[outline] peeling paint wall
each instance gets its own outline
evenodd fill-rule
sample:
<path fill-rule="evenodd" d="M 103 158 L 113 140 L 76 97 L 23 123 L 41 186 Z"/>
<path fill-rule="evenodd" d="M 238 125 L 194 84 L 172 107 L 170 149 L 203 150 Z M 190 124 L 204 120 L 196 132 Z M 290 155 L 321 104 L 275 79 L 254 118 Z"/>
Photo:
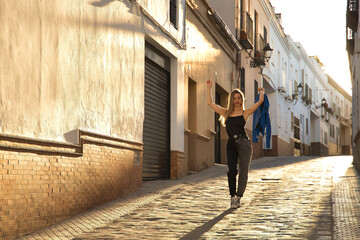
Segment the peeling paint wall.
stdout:
<path fill-rule="evenodd" d="M 136 4 L 125 1 L 110 1 L 106 6 L 100 1 L 40 1 L 18 0 L 16 1 L 0 1 L 0 123 L 0 133 L 54 140 L 65 140 L 64 134 L 78 128 L 141 142 L 144 111 L 144 54 L 145 34 L 148 34 L 144 26 L 144 18 Z"/>

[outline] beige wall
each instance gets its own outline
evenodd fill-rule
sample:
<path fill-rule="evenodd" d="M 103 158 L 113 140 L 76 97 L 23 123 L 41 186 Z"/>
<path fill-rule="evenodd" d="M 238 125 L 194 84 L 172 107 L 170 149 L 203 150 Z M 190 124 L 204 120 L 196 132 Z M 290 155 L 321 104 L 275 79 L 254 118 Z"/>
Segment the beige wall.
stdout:
<path fill-rule="evenodd" d="M 329 155 L 339 155 L 340 153 L 337 148 L 337 147 L 336 143 L 331 142 L 330 141 L 328 145 L 329 151 Z"/>
<path fill-rule="evenodd" d="M 1 1 L 0 16 L 0 53 L 0 109 L 1 117 L 0 132 L 22 136 L 64 141 L 64 134 L 75 129 L 85 129 L 109 135 L 142 142 L 142 132 L 144 109 L 144 41 L 148 41 L 171 58 L 171 149 L 184 152 L 184 139 L 179 133 L 183 133 L 183 81 L 184 77 L 182 63 L 177 58 L 182 56 L 184 42 L 183 15 L 184 1 L 180 1 L 177 30 L 169 22 L 164 20 L 168 15 L 168 5 L 159 4 L 157 0 L 132 2 L 122 1 L 111 1 L 103 6 L 99 4 L 92 5 L 90 1 L 37 1 L 21 0 L 17 1 Z M 157 24 L 147 16 L 156 13 L 156 21 L 167 24 Z"/>
<path fill-rule="evenodd" d="M 184 61 L 185 67 L 185 83 L 189 78 L 196 83 L 196 101 L 193 102 L 196 104 L 196 117 L 189 116 L 188 103 L 188 97 L 185 98 L 185 129 L 192 130 L 187 135 L 188 153 L 189 171 L 200 171 L 210 166 L 214 165 L 214 120 L 214 112 L 207 104 L 206 93 L 206 81 L 210 79 L 214 82 L 212 90 L 213 101 L 215 101 L 215 82 L 226 91 L 230 92 L 232 88 L 232 81 L 235 75 L 235 50 L 229 45 L 211 20 L 207 18 L 208 22 L 203 22 L 196 16 L 206 16 L 200 19 L 206 19 L 207 10 L 199 0 L 198 11 L 194 11 L 189 8 L 186 12 L 187 16 L 187 46 L 186 57 Z M 185 84 L 185 93 L 187 96 L 188 90 L 188 84 Z M 227 138 L 224 133 L 222 128 L 222 136 Z M 222 147 L 221 151 L 222 153 L 226 150 Z M 218 43 L 221 38 L 222 44 Z"/>
<path fill-rule="evenodd" d="M 132 15 L 128 5 L 118 2 L 100 8 L 95 7 L 84 1 L 24 1 L 2 1 L 0 28 L 1 41 L 0 45 L 2 73 L 0 81 L 1 89 L 0 101 L 1 123 L 1 132 L 6 133 L 55 140 L 62 140 L 65 133 L 78 128 L 91 130 L 142 142 L 144 58 L 144 34 L 139 32 L 141 28 L 139 19 Z"/>

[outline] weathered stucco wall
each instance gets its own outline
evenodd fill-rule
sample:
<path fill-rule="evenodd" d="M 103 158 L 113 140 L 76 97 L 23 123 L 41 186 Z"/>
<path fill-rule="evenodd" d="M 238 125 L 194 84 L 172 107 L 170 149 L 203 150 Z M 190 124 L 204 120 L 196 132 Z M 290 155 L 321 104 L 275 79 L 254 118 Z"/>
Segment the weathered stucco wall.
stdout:
<path fill-rule="evenodd" d="M 10 134 L 54 140 L 64 140 L 64 134 L 78 128 L 94 131 L 137 141 L 142 141 L 143 110 L 144 54 L 144 36 L 138 10 L 127 2 L 116 1 L 104 6 L 95 6 L 87 1 L 36 1 L 20 0 L 18 1 L 0 1 L 0 8 L 0 118 L 0 132 Z"/>
<path fill-rule="evenodd" d="M 199 2 L 197 10 L 193 11 L 190 6 L 186 11 L 187 41 L 187 53 L 184 61 L 185 75 L 185 81 L 193 81 L 196 86 L 196 99 L 192 99 L 190 103 L 196 105 L 191 112 L 188 112 L 188 98 L 185 102 L 185 128 L 191 130 L 187 134 L 188 151 L 187 155 L 190 171 L 199 171 L 214 165 L 214 125 L 214 112 L 207 104 L 207 93 L 206 80 L 213 80 L 213 86 L 212 91 L 213 101 L 215 101 L 215 96 L 216 84 L 225 90 L 224 91 L 231 92 L 233 81 L 236 74 L 235 57 L 235 51 L 223 36 L 211 19 L 207 18 L 207 8 Z M 187 94 L 189 85 L 185 84 L 186 88 L 185 91 Z M 227 139 L 226 133 L 221 136 Z M 192 117 L 187 115 L 192 113 Z M 224 148 L 219 152 L 224 152 Z"/>

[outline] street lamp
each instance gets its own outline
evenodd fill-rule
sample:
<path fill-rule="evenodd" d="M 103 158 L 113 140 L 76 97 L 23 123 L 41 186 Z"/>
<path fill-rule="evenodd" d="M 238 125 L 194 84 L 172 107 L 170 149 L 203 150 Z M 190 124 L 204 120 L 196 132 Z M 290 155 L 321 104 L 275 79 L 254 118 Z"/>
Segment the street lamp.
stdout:
<path fill-rule="evenodd" d="M 298 100 L 298 96 L 299 96 L 301 97 L 303 89 L 303 87 L 301 83 L 299 83 L 298 87 L 297 85 L 297 90 L 292 96 L 293 101 L 296 100 L 293 104 L 295 105 L 296 104 Z"/>
<path fill-rule="evenodd" d="M 324 96 L 323 99 L 321 101 L 321 105 L 319 106 L 315 106 L 315 109 L 317 109 L 321 107 L 325 106 L 326 102 L 326 100 Z"/>
<path fill-rule="evenodd" d="M 250 67 L 254 68 L 257 67 L 263 68 L 270 59 L 272 54 L 273 50 L 270 46 L 269 43 L 266 43 L 265 47 L 260 50 L 261 51 L 257 50 L 254 52 L 254 56 L 253 58 L 249 52 L 249 55 L 251 59 L 250 63 Z"/>
<path fill-rule="evenodd" d="M 294 98 L 300 95 L 301 96 L 303 88 L 301 82 L 297 87 L 297 91 L 291 96 Z"/>
<path fill-rule="evenodd" d="M 268 42 L 263 49 L 265 53 L 265 60 L 267 63 L 270 59 L 272 55 L 273 50 L 270 46 Z"/>
<path fill-rule="evenodd" d="M 298 87 L 297 85 L 298 95 L 301 97 L 303 91 L 303 87 L 302 83 L 299 83 Z"/>
<path fill-rule="evenodd" d="M 326 102 L 326 100 L 324 96 L 321 102 L 321 103 L 323 106 Z"/>

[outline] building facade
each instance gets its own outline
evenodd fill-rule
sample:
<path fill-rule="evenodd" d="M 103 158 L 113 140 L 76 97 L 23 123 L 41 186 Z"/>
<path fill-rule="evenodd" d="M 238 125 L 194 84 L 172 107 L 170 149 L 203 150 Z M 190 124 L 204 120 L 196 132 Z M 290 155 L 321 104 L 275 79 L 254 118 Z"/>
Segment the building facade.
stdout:
<path fill-rule="evenodd" d="M 270 61 L 269 68 L 264 68 L 264 84 L 270 100 L 271 106 L 270 106 L 272 129 L 272 144 L 270 148 L 264 148 L 264 156 L 314 155 L 318 156 L 329 155 L 330 144 L 336 143 L 336 139 L 343 135 L 343 140 L 344 148 L 349 145 L 351 138 L 347 127 L 351 125 L 350 121 L 336 132 L 334 125 L 340 126 L 341 122 L 340 117 L 336 117 L 331 109 L 332 100 L 331 96 L 336 95 L 343 100 L 344 108 L 346 98 L 349 110 L 351 107 L 348 101 L 351 97 L 338 85 L 331 87 L 336 82 L 325 74 L 320 61 L 316 56 L 308 56 L 305 50 L 299 42 L 294 42 L 290 36 L 285 34 L 282 25 L 281 14 L 275 12 L 270 2 L 268 2 L 271 15 L 270 22 L 269 42 L 274 51 Z M 336 151 L 337 154 L 351 154 L 344 149 L 344 151 Z M 338 145 L 340 149 L 342 144 L 338 139 Z M 333 118 L 333 124 L 328 122 Z M 331 154 L 336 153 L 332 149 Z M 345 117 L 345 113 L 341 116 Z"/>
<path fill-rule="evenodd" d="M 182 168 L 185 171 L 179 172 L 179 177 L 186 175 L 190 172 L 197 172 L 210 167 L 217 163 L 226 163 L 225 149 L 227 139 L 225 129 L 219 126 L 218 116 L 214 112 L 207 104 L 207 98 L 206 81 L 211 80 L 215 83 L 212 90 L 213 100 L 219 104 L 226 105 L 227 97 L 236 84 L 235 79 L 238 74 L 237 63 L 237 53 L 241 47 L 223 19 L 206 1 L 187 1 L 186 22 L 187 31 L 186 35 L 187 43 L 187 48 L 184 60 L 185 77 L 184 78 L 185 100 L 184 105 L 185 127 L 185 163 Z"/>
<path fill-rule="evenodd" d="M 329 76 L 328 76 L 329 89 L 330 91 L 328 111 L 329 137 L 329 155 L 351 155 L 352 153 L 351 145 L 352 133 L 351 125 L 352 99 L 350 95 L 345 91 Z"/>
<path fill-rule="evenodd" d="M 54 1 L 23 0 L 19 1 L 0 1 L 0 115 L 0 204 L 0 239 L 12 239 L 62 220 L 96 206 L 139 190 L 143 181 L 158 179 L 175 179 L 210 167 L 217 163 L 226 164 L 226 146 L 227 136 L 216 115 L 206 102 L 206 80 L 215 82 L 213 89 L 214 102 L 226 107 L 228 94 L 235 88 L 240 88 L 246 95 L 246 108 L 253 104 L 259 87 L 264 87 L 269 98 L 272 133 L 269 149 L 261 137 L 253 144 L 254 152 L 253 159 L 265 156 L 322 155 L 349 152 L 348 113 L 346 106 L 350 99 L 322 72 L 320 60 L 308 56 L 300 43 L 294 43 L 281 27 L 281 15 L 276 13 L 268 0 L 219 2 L 214 0 L 166 0 L 161 4 L 156 0 L 116 1 Z M 252 138 L 252 117 L 246 123 L 247 134 Z M 328 103 L 335 104 L 334 109 L 340 107 L 338 116 L 329 110 Z M 332 87 L 329 93 L 329 80 Z"/>
<path fill-rule="evenodd" d="M 32 0 L 11 2 L 1 1 L 0 46 L 1 53 L 0 82 L 0 122 L 0 204 L 0 239 L 12 239 L 133 192 L 140 188 L 143 180 L 169 178 L 176 174 L 177 165 L 184 161 L 184 67 L 183 60 L 186 46 L 185 29 L 185 0 L 166 0 L 160 6 L 156 0 L 118 1 L 54 1 L 48 2 Z"/>
<path fill-rule="evenodd" d="M 358 169 L 360 169 L 360 104 L 359 100 L 360 84 L 359 70 L 360 62 L 360 58 L 359 54 L 360 50 L 359 29 L 359 0 L 347 0 L 346 25 L 346 47 L 348 54 L 351 75 L 352 85 L 352 146 L 354 162 Z"/>

